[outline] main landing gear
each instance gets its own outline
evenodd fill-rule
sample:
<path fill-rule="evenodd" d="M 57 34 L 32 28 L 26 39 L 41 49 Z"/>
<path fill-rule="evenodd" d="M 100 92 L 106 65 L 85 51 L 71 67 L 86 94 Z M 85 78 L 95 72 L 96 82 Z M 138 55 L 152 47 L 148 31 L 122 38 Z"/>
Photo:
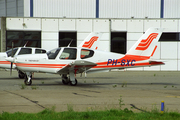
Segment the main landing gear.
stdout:
<path fill-rule="evenodd" d="M 76 86 L 77 84 L 77 79 L 76 78 L 71 76 L 70 76 L 68 79 L 67 74 L 63 74 L 62 77 L 62 82 L 65 86 L 66 85 L 70 84 L 72 86 Z"/>
<path fill-rule="evenodd" d="M 18 71 L 18 77 L 21 79 L 25 78 L 26 74 L 19 70 Z"/>
<path fill-rule="evenodd" d="M 70 72 L 69 75 L 69 77 L 67 77 L 67 74 L 62 74 L 62 82 L 65 86 L 66 85 L 70 84 L 72 86 L 76 86 L 77 84 L 77 78 L 76 80 L 75 76 L 73 72 Z M 24 84 L 29 86 L 30 85 L 32 84 L 32 72 L 26 72 L 25 81 L 24 79 Z"/>

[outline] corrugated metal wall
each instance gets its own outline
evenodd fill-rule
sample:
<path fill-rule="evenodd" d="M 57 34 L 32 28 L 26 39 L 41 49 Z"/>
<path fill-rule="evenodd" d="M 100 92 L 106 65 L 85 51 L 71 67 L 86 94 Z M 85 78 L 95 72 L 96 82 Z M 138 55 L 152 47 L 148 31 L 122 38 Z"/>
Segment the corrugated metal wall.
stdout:
<path fill-rule="evenodd" d="M 160 0 L 100 0 L 99 9 L 99 17 L 102 18 L 132 18 L 130 17 L 139 18 L 146 18 L 144 17 L 153 18 L 159 18 L 160 16 Z"/>
<path fill-rule="evenodd" d="M 95 16 L 95 0 L 36 0 L 32 1 L 35 3 L 33 5 L 34 9 L 34 17 L 58 17 L 75 18 L 94 18 Z"/>
<path fill-rule="evenodd" d="M 6 16 L 6 7 L 5 0 L 0 0 L 0 16 Z"/>
<path fill-rule="evenodd" d="M 180 18 L 180 0 L 164 0 L 164 18 Z"/>
<path fill-rule="evenodd" d="M 0 0 L 0 16 L 15 16 L 13 17 L 20 16 L 20 17 L 24 16 L 24 3 L 23 5 L 24 0 Z"/>
<path fill-rule="evenodd" d="M 0 0 L 0 16 L 18 16 L 23 17 L 21 16 L 28 17 L 45 17 L 76 18 L 133 18 L 147 18 L 145 17 L 152 18 L 180 18 L 180 0 Z"/>

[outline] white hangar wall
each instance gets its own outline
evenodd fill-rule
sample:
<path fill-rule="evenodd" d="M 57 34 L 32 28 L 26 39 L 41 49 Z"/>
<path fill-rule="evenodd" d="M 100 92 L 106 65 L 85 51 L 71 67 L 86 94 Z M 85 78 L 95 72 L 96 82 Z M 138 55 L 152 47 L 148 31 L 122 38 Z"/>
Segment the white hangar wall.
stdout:
<path fill-rule="evenodd" d="M 103 35 L 100 42 L 101 45 L 100 45 L 99 49 L 103 50 L 110 51 L 110 45 L 111 31 L 126 31 L 127 33 L 127 52 L 131 47 L 139 38 L 149 27 L 158 27 L 165 28 L 164 32 L 180 32 L 180 19 L 110 19 L 70 19 L 48 18 L 6 18 L 6 29 L 8 30 L 27 31 L 41 31 L 41 47 L 49 50 L 58 47 L 59 37 L 59 32 L 62 31 L 77 31 L 77 46 L 81 43 L 86 36 L 91 32 L 103 32 Z M 172 41 L 174 42 L 159 42 L 159 46 L 156 51 L 154 55 L 153 59 L 161 60 L 165 61 L 166 64 L 161 66 L 147 67 L 136 68 L 128 69 L 129 70 L 153 70 L 164 71 L 162 70 L 171 71 L 180 71 L 180 42 L 178 42 Z"/>

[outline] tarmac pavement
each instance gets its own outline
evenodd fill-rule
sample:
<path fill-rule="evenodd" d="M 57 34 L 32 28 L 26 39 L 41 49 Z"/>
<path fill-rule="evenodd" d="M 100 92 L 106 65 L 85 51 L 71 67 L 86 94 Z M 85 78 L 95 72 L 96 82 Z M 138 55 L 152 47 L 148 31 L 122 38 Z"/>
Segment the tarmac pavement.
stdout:
<path fill-rule="evenodd" d="M 11 77 L 9 71 L 0 70 L 0 113 L 5 112 L 11 112 L 9 113 L 19 112 L 36 113 L 41 111 L 46 108 L 53 109 L 58 112 L 63 111 L 67 111 L 71 109 L 78 111 L 96 110 L 117 109 L 122 109 L 127 108 L 133 110 L 134 112 L 138 112 L 141 110 L 149 111 L 154 110 L 161 110 L 161 101 L 164 101 L 165 105 L 165 111 L 180 111 L 180 72 L 158 71 L 116 71 L 104 73 L 87 74 L 86 79 L 83 74 L 81 78 L 79 74 L 76 77 L 78 81 L 77 86 L 63 85 L 61 81 L 61 77 L 58 75 L 42 73 L 34 73 L 32 84 L 31 86 L 24 86 L 24 79 L 18 79 L 17 71 L 13 71 Z M 125 104 L 121 108 L 119 104 Z M 133 104 L 136 108 L 132 108 Z M 124 100 L 121 103 L 120 100 Z"/>

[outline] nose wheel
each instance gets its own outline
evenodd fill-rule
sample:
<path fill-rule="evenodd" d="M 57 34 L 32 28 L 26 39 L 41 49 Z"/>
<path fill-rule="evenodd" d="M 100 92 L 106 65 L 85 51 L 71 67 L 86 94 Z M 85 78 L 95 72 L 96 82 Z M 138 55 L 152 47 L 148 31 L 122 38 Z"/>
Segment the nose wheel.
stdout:
<path fill-rule="evenodd" d="M 30 85 L 32 84 L 32 74 L 30 72 L 26 72 L 25 81 L 24 79 L 24 84 L 29 86 Z"/>

